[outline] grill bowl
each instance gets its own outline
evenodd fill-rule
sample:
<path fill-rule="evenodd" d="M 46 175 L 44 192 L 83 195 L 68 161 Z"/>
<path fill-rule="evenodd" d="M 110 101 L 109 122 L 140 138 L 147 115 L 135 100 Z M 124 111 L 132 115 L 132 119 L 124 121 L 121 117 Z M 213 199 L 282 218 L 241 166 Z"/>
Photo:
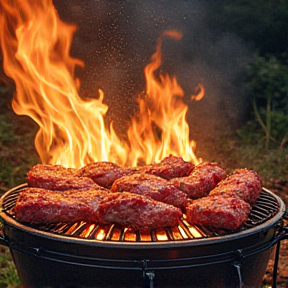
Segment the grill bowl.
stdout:
<path fill-rule="evenodd" d="M 157 239 L 158 231 L 151 231 L 150 240 L 144 239 L 136 231 L 134 236 L 127 229 L 112 226 L 108 227 L 94 226 L 94 232 L 84 236 L 83 231 L 93 224 L 83 223 L 76 223 L 68 227 L 60 223 L 52 227 L 32 227 L 18 222 L 13 216 L 13 210 L 18 194 L 26 184 L 14 188 L 5 193 L 1 199 L 1 209 L 0 218 L 3 224 L 3 235 L 0 239 L 0 243 L 9 246 L 20 279 L 25 287 L 114 287 L 192 287 L 259 287 L 267 266 L 269 258 L 274 246 L 278 241 L 278 229 L 281 225 L 283 216 L 285 212 L 285 206 L 282 199 L 263 187 L 260 198 L 253 208 L 248 220 L 239 231 L 231 233 L 224 233 L 220 235 L 211 230 L 206 230 L 202 227 L 193 227 L 200 233 L 195 238 L 188 233 L 189 228 L 184 222 L 180 224 L 184 229 L 184 233 L 187 237 L 176 239 L 170 229 L 166 230 L 166 240 Z M 95 228 L 106 231 L 101 240 L 95 239 Z M 119 228 L 119 239 L 113 241 L 114 233 Z M 132 237 L 125 237 L 128 233 Z"/>

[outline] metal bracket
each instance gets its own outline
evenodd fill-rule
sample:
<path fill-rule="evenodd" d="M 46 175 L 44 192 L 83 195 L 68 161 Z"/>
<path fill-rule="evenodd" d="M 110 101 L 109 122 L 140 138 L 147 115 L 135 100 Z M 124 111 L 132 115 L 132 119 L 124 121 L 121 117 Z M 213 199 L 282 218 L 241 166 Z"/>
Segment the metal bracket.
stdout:
<path fill-rule="evenodd" d="M 154 288 L 154 284 L 155 272 L 151 270 L 152 271 L 148 271 L 147 269 L 148 265 L 147 264 L 149 260 L 144 259 L 139 262 L 139 263 L 143 272 L 143 276 L 144 280 L 148 278 L 149 284 L 149 288 Z"/>
<path fill-rule="evenodd" d="M 233 264 L 234 267 L 236 268 L 238 276 L 239 282 L 239 288 L 244 288 L 243 278 L 242 276 L 241 265 L 241 261 L 243 258 L 242 249 L 238 249 L 240 250 L 237 250 L 237 258 L 238 258 Z"/>

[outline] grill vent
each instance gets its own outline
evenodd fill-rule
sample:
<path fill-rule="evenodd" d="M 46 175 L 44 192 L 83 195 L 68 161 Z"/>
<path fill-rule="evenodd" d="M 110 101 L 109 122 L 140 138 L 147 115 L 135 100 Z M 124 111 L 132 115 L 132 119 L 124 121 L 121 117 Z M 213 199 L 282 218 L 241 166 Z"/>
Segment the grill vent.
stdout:
<path fill-rule="evenodd" d="M 278 212 L 279 208 L 277 199 L 270 193 L 263 188 L 259 198 L 252 208 L 248 219 L 243 225 L 241 229 L 237 231 L 217 231 L 213 229 L 201 226 L 191 225 L 185 220 L 185 214 L 183 220 L 175 227 L 153 230 L 147 233 L 136 231 L 116 225 L 107 225 L 95 223 L 77 222 L 72 224 L 60 223 L 45 225 L 32 226 L 35 229 L 52 233 L 59 235 L 99 241 L 128 242 L 156 242 L 179 241 L 191 240 L 203 238 L 208 238 L 226 235 L 252 228 L 263 223 L 274 216 Z M 14 218 L 13 211 L 18 195 L 27 184 L 23 184 L 11 190 L 7 193 L 2 201 L 2 209 L 10 216 Z"/>

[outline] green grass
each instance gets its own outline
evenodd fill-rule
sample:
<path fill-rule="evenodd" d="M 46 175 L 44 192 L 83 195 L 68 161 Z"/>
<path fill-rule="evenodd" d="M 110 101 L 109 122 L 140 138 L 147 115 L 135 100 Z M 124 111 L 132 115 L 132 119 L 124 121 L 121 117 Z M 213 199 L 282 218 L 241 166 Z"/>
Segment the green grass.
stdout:
<path fill-rule="evenodd" d="M 1 246 L 0 247 L 0 288 L 16 288 L 20 287 L 20 282 L 14 265 L 12 261 L 11 255 L 8 248 Z"/>
<path fill-rule="evenodd" d="M 36 124 L 29 118 L 25 116 L 19 116 L 14 113 L 11 107 L 11 90 L 5 90 L 0 88 L 0 160 L 0 193 L 5 191 L 8 189 L 20 184 L 25 180 L 29 167 L 39 162 L 39 158 L 34 147 L 34 139 L 37 129 Z"/>
<path fill-rule="evenodd" d="M 232 133 L 224 134 L 220 135 L 216 138 L 212 139 L 207 139 L 201 143 L 199 143 L 200 148 L 196 152 L 197 156 L 201 157 L 206 161 L 213 161 L 219 163 L 230 172 L 238 168 L 248 168 L 258 172 L 261 177 L 262 177 L 264 185 L 270 187 L 276 181 L 288 181 L 288 145 L 280 148 L 279 143 L 273 143 L 269 149 L 265 149 L 265 138 L 263 134 L 254 123 L 248 122 L 236 131 Z"/>

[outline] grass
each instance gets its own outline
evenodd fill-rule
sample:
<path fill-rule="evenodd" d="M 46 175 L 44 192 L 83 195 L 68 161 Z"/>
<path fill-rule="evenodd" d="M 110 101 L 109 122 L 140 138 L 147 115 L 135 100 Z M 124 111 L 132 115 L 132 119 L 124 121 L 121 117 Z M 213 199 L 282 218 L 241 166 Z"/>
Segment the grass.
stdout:
<path fill-rule="evenodd" d="M 14 113 L 11 107 L 12 91 L 7 89 L 0 88 L 0 159 L 1 157 L 0 166 L 0 193 L 17 185 L 23 183 L 25 180 L 29 167 L 39 162 L 39 158 L 34 147 L 34 139 L 37 128 L 36 124 L 29 118 L 25 116 L 19 116 Z"/>
<path fill-rule="evenodd" d="M 18 116 L 12 111 L 11 102 L 13 90 L 5 87 L 0 87 L 0 169 L 0 195 L 9 189 L 26 181 L 28 168 L 35 164 L 39 163 L 39 159 L 34 148 L 33 140 L 37 127 L 28 117 Z M 20 282 L 8 247 L 0 245 L 0 288 L 20 288 Z M 0 238 L 1 236 L 1 229 L 0 231 Z"/>
<path fill-rule="evenodd" d="M 12 261 L 11 255 L 8 248 L 1 246 L 0 247 L 0 288 L 16 288 L 20 287 L 20 282 L 13 262 Z"/>
<path fill-rule="evenodd" d="M 218 138 L 208 139 L 198 144 L 200 145 L 198 153 L 204 160 L 216 162 L 220 164 L 230 172 L 238 168 L 248 168 L 258 172 L 263 179 L 263 183 L 266 187 L 270 187 L 276 181 L 288 181 L 288 146 L 280 148 L 279 143 L 272 143 L 270 148 L 265 148 L 265 136 L 259 127 L 253 122 L 250 121 L 246 123 L 236 131 L 230 133 L 219 135 Z"/>
<path fill-rule="evenodd" d="M 233 133 L 220 135 L 216 138 L 206 139 L 197 145 L 196 155 L 206 161 L 217 162 L 231 173 L 234 169 L 247 167 L 256 171 L 260 174 L 266 187 L 271 187 L 275 181 L 287 181 L 288 169 L 288 147 L 281 149 L 275 145 L 268 149 L 264 148 L 264 137 L 255 125 L 248 122 L 237 131 Z M 26 182 L 26 176 L 31 166 L 40 162 L 38 157 L 35 151 L 33 141 L 37 128 L 30 118 L 15 115 L 12 110 L 9 103 L 11 99 L 11 91 L 0 88 L 0 156 L 1 160 L 0 165 L 0 194 L 15 186 Z M 17 288 L 21 286 L 8 248 L 0 245 L 0 288 Z"/>

